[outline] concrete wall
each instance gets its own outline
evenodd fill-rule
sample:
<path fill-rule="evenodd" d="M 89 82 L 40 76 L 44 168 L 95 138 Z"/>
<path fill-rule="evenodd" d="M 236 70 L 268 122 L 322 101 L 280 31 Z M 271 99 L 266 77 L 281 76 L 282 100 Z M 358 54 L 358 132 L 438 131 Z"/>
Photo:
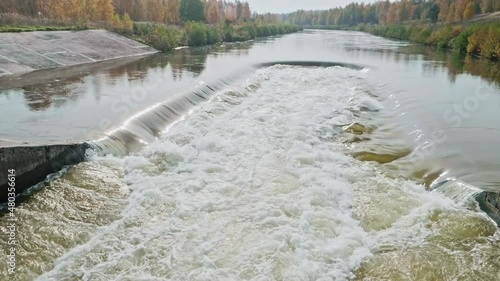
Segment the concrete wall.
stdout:
<path fill-rule="evenodd" d="M 45 179 L 47 175 L 59 171 L 63 166 L 76 164 L 83 161 L 86 149 L 88 148 L 88 144 L 72 144 L 70 145 L 38 146 L 20 146 L 0 148 L 0 202 L 5 202 L 7 198 L 8 181 L 7 177 L 9 169 L 16 169 L 16 193 L 19 193 Z"/>
<path fill-rule="evenodd" d="M 481 209 L 485 212 L 495 221 L 498 226 L 500 226 L 500 193 L 494 192 L 482 192 L 475 198 L 478 202 Z"/>

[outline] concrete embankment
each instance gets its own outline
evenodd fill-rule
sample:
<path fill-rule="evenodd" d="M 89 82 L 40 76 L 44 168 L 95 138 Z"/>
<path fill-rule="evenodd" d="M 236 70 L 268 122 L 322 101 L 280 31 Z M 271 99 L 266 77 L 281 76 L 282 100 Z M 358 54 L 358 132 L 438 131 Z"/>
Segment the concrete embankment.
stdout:
<path fill-rule="evenodd" d="M 83 31 L 52 31 L 9 33 L 0 33 L 0 76 L 15 74 L 20 74 L 37 70 L 55 68 L 96 62 L 120 58 L 138 56 L 156 53 L 157 50 L 143 44 L 114 33 L 103 30 L 85 30 Z"/>

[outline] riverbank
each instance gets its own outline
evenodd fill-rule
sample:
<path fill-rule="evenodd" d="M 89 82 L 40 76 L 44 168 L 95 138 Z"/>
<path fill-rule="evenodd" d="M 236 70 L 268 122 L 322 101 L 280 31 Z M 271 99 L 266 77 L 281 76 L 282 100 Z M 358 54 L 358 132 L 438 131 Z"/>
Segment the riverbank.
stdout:
<path fill-rule="evenodd" d="M 458 24 L 449 24 L 445 25 L 431 24 L 400 24 L 382 25 L 360 24 L 352 27 L 342 26 L 329 26 L 331 27 L 318 26 L 308 27 L 314 29 L 347 30 L 366 32 L 375 35 L 392 39 L 405 40 L 412 42 L 436 47 L 442 49 L 450 49 L 457 53 L 463 53 L 475 55 L 495 61 L 500 58 L 500 22 L 490 22 L 492 23 Z"/>
<path fill-rule="evenodd" d="M 134 23 L 132 30 L 121 29 L 116 31 L 119 33 L 130 38 L 143 43 L 161 51 L 169 51 L 177 47 L 184 46 L 198 46 L 209 45 L 224 42 L 234 42 L 251 40 L 258 37 L 262 37 L 293 33 L 304 30 L 300 26 L 284 24 L 264 24 L 246 23 L 235 25 L 224 24 L 214 25 L 209 25 L 197 22 L 189 22 L 181 26 L 168 26 L 163 24 L 151 23 Z"/>
<path fill-rule="evenodd" d="M 36 18 L 12 14 L 0 14 L 0 33 L 5 32 L 61 31 L 68 31 L 92 29 L 105 29 L 109 31 L 118 33 L 122 35 L 150 46 L 158 50 L 166 52 L 182 46 L 198 46 L 209 45 L 217 43 L 246 41 L 254 39 L 258 37 L 262 37 L 286 34 L 302 31 L 304 29 L 298 25 L 284 24 L 258 24 L 254 22 L 243 22 L 210 24 L 189 21 L 179 25 L 168 25 L 163 23 L 149 22 L 134 22 L 128 15 L 120 16 L 115 14 L 109 22 L 89 22 L 85 23 L 76 21 L 68 21 L 53 19 Z"/>
<path fill-rule="evenodd" d="M 51 19 L 45 18 L 37 18 L 31 17 L 10 13 L 0 13 L 0 33 L 11 32 L 22 32 L 45 31 L 60 31 L 81 30 L 85 30 L 91 28 L 87 24 L 79 22 L 64 20 Z"/>

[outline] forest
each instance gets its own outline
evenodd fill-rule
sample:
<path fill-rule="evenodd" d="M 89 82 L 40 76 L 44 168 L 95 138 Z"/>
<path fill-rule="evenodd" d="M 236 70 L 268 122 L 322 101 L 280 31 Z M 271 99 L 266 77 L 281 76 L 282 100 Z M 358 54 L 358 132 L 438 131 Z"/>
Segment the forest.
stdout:
<path fill-rule="evenodd" d="M 0 3 L 0 14 L 12 13 L 31 17 L 35 17 L 64 20 L 78 22 L 111 22 L 114 16 L 129 16 L 133 21 L 140 22 L 159 22 L 173 24 L 177 24 L 187 21 L 201 21 L 213 24 L 223 21 L 233 22 L 240 21 L 249 21 L 251 17 L 250 7 L 248 3 L 239 1 L 232 2 L 213 0 L 203 1 L 205 0 L 66 0 L 62 1 L 58 0 L 2 0 Z"/>
<path fill-rule="evenodd" d="M 384 24 L 401 23 L 415 21 L 423 21 L 447 23 L 457 23 L 468 20 L 477 14 L 492 13 L 500 10 L 500 0 L 406 0 L 391 2 L 387 0 L 385 1 L 379 1 L 372 4 L 352 3 L 344 7 L 333 8 L 328 10 L 318 11 L 306 11 L 302 10 L 287 14 L 280 15 L 280 19 L 285 22 L 307 26 L 339 26 L 346 25 L 351 26 L 363 23 L 370 24 Z"/>
<path fill-rule="evenodd" d="M 1 0 L 0 5 L 0 32 L 17 32 L 22 31 L 103 28 L 109 29 L 150 45 L 162 51 L 167 51 L 179 46 L 187 45 L 194 46 L 210 44 L 221 42 L 246 41 L 258 37 L 290 33 L 302 30 L 298 25 L 278 24 L 278 17 L 253 17 L 248 2 L 235 1 L 205 0 L 49 0 Z"/>

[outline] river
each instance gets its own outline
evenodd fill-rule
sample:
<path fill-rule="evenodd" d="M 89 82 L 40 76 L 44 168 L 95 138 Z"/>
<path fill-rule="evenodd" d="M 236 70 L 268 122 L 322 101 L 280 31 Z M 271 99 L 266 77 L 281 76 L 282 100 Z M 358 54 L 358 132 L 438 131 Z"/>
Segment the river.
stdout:
<path fill-rule="evenodd" d="M 473 197 L 482 191 L 500 191 L 500 149 L 500 125 L 497 118 L 500 105 L 500 68 L 499 64 L 357 32 L 307 30 L 299 33 L 242 43 L 178 50 L 170 54 L 159 54 L 132 61 L 100 63 L 97 67 L 0 80 L 0 120 L 0 138 L 8 141 L 42 143 L 91 140 L 100 153 L 88 153 L 88 161 L 66 169 L 32 191 L 30 199 L 17 207 L 17 273 L 8 280 L 500 280 L 500 233 L 494 221 L 479 209 Z M 5 257 L 9 247 L 6 239 L 1 240 L 0 254 Z M 0 231 L 7 233 L 7 216 L 0 218 Z M 1 262 L 0 276 L 7 276 L 7 263 Z M 172 102 L 186 97 L 190 103 Z"/>

